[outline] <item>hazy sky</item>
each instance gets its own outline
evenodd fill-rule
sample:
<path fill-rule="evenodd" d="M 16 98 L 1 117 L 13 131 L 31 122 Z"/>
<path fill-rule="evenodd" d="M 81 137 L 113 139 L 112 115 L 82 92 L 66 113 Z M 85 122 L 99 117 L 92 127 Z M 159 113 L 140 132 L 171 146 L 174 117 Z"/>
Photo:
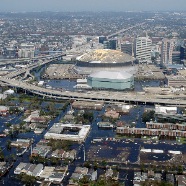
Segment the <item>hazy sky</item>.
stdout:
<path fill-rule="evenodd" d="M 150 10 L 160 11 L 165 10 L 163 11 L 170 10 L 186 10 L 186 0 L 0 0 L 0 11 L 125 11 L 129 10 L 134 11 L 139 11 L 143 10 L 147 11 Z"/>

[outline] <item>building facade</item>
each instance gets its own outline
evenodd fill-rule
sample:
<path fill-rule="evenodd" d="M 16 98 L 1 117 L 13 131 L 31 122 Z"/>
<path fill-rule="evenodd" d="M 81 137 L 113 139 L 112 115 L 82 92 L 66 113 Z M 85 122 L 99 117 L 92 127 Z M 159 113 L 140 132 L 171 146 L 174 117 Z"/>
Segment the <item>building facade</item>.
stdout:
<path fill-rule="evenodd" d="M 172 64 L 172 56 L 174 47 L 175 43 L 174 45 L 174 40 L 172 39 L 166 39 L 166 38 L 162 40 L 161 53 L 161 64 L 163 65 L 168 64 Z"/>
<path fill-rule="evenodd" d="M 136 57 L 139 61 L 140 62 L 151 62 L 151 50 L 152 40 L 147 36 L 145 37 L 140 37 L 136 38 L 135 49 L 136 49 L 135 53 Z"/>
<path fill-rule="evenodd" d="M 117 40 L 113 39 L 113 40 L 104 41 L 103 43 L 104 45 L 104 49 L 109 49 L 116 50 L 117 46 Z"/>
<path fill-rule="evenodd" d="M 130 55 L 130 56 L 134 56 L 133 49 L 133 43 L 127 42 L 123 43 L 121 43 L 121 52 L 123 52 Z"/>
<path fill-rule="evenodd" d="M 185 46 L 181 46 L 180 49 L 180 59 L 182 60 L 186 60 L 186 47 Z"/>

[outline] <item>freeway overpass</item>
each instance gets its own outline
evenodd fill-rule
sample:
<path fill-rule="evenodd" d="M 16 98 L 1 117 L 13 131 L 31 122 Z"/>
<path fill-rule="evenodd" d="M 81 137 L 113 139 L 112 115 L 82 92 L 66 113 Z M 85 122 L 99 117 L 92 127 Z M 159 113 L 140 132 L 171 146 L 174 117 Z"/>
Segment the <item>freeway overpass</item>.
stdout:
<path fill-rule="evenodd" d="M 0 59 L 0 66 L 13 65 L 17 65 L 26 64 L 33 63 L 40 60 L 51 59 L 52 59 L 53 56 L 58 56 L 56 55 L 62 56 L 60 57 L 67 55 L 64 53 L 56 53 L 58 54 L 48 55 L 38 56 L 31 58 L 27 58 L 11 59 Z"/>
<path fill-rule="evenodd" d="M 57 99 L 63 99 L 80 100 L 95 101 L 116 102 L 131 102 L 137 104 L 137 103 L 152 104 L 161 104 L 182 105 L 186 105 L 186 95 L 181 97 L 181 101 L 177 95 L 170 97 L 169 94 L 166 98 L 166 95 L 161 95 L 163 96 L 153 94 L 153 95 L 148 93 L 144 94 L 142 94 L 134 92 L 125 92 L 105 91 L 95 91 L 81 92 L 69 91 L 65 91 L 54 89 L 48 89 L 31 84 L 25 82 L 7 78 L 5 77 L 1 77 L 0 80 L 4 83 L 8 84 L 10 87 L 15 88 L 20 88 L 24 90 L 29 93 L 29 92 L 40 96 L 45 97 Z"/>
<path fill-rule="evenodd" d="M 43 60 L 36 62 L 34 62 L 27 67 L 20 69 L 16 71 L 14 71 L 10 73 L 5 76 L 7 78 L 14 78 L 18 76 L 26 73 L 29 74 L 30 71 L 40 66 L 42 66 L 57 60 L 60 59 L 61 59 L 62 55 L 58 55 L 60 54 L 56 55 L 55 55 L 51 57 L 47 56 L 48 59 L 45 58 L 47 57 L 43 58 L 41 59 Z"/>
<path fill-rule="evenodd" d="M 180 96 L 172 94 L 173 95 L 163 95 L 147 93 L 143 94 L 135 92 L 127 92 L 105 91 L 95 91 L 81 92 L 69 91 L 65 91 L 54 89 L 48 89 L 31 84 L 21 80 L 17 80 L 14 78 L 23 74 L 29 74 L 30 71 L 40 66 L 50 63 L 59 59 L 63 56 L 61 55 L 53 55 L 50 60 L 50 57 L 48 57 L 39 62 L 35 63 L 33 63 L 26 68 L 18 70 L 18 71 L 10 73 L 6 76 L 0 77 L 0 82 L 2 82 L 2 84 L 6 84 L 10 87 L 15 88 L 19 88 L 24 90 L 29 93 L 29 92 L 43 97 L 47 97 L 57 99 L 63 99 L 84 100 L 95 101 L 116 102 L 132 102 L 136 104 L 138 103 L 151 104 L 160 104 L 183 105 L 181 106 L 186 105 L 186 94 L 184 94 Z"/>

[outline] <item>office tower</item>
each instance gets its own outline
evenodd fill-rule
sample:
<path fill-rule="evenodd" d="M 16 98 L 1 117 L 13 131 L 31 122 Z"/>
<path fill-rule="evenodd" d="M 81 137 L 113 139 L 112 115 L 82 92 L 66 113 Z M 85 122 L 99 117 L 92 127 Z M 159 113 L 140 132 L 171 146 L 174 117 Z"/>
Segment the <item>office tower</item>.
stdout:
<path fill-rule="evenodd" d="M 110 49 L 116 50 L 117 46 L 117 40 L 115 39 L 111 40 L 109 40 Z"/>
<path fill-rule="evenodd" d="M 113 39 L 114 40 L 104 41 L 103 45 L 104 43 L 104 49 L 109 49 L 116 50 L 117 46 L 117 40 Z"/>
<path fill-rule="evenodd" d="M 185 46 L 181 46 L 180 49 L 180 59 L 182 60 L 186 60 L 186 47 Z"/>
<path fill-rule="evenodd" d="M 7 46 L 3 48 L 3 56 L 6 58 L 16 58 L 17 56 L 17 47 L 13 46 Z"/>
<path fill-rule="evenodd" d="M 121 52 L 128 54 L 131 56 L 133 56 L 133 43 L 127 42 L 123 43 L 121 43 Z"/>
<path fill-rule="evenodd" d="M 180 60 L 181 62 L 180 57 L 180 51 L 173 51 L 172 54 L 172 63 L 176 64 L 180 64 Z"/>
<path fill-rule="evenodd" d="M 167 64 L 172 64 L 172 55 L 175 43 L 176 42 L 172 39 L 164 39 L 162 40 L 161 53 L 161 63 L 162 65 Z"/>
<path fill-rule="evenodd" d="M 151 62 L 151 50 L 152 40 L 147 36 L 145 37 L 140 37 L 136 38 L 135 50 L 136 50 L 135 54 L 137 59 L 140 61 L 138 62 Z"/>
<path fill-rule="evenodd" d="M 99 43 L 102 43 L 103 45 L 104 41 L 108 41 L 107 40 L 106 36 L 99 36 Z"/>

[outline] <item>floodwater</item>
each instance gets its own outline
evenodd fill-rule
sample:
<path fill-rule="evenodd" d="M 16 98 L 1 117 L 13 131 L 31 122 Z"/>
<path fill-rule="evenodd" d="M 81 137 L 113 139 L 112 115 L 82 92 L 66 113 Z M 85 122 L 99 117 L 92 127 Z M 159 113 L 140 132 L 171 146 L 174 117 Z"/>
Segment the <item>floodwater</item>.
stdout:
<path fill-rule="evenodd" d="M 97 123 L 101 121 L 101 115 L 105 112 L 105 107 L 100 111 L 93 111 L 94 115 L 94 119 L 91 125 L 91 130 L 84 144 L 83 145 L 78 145 L 77 149 L 79 149 L 77 157 L 80 157 L 74 163 L 69 166 L 69 178 L 74 170 L 76 165 L 80 165 L 83 164 L 84 154 L 84 149 L 87 153 L 92 144 L 91 141 L 95 138 L 102 138 L 107 139 L 107 144 L 114 149 L 120 147 L 125 148 L 129 148 L 130 152 L 127 161 L 134 163 L 138 161 L 139 153 L 141 147 L 153 149 L 157 149 L 164 150 L 166 153 L 163 154 L 149 155 L 149 159 L 155 159 L 160 161 L 165 160 L 169 157 L 166 154 L 168 150 L 178 150 L 184 153 L 186 152 L 186 145 L 175 145 L 173 140 L 172 142 L 164 140 L 165 141 L 160 141 L 156 144 L 146 144 L 143 140 L 139 139 L 134 139 L 133 141 L 129 141 L 126 139 L 122 139 L 119 141 L 109 141 L 108 139 L 115 137 L 116 131 L 111 129 L 112 130 L 105 130 L 98 128 Z M 143 123 L 141 118 L 145 108 L 153 108 L 153 106 L 143 105 L 137 105 L 131 109 L 129 114 L 120 116 L 120 120 L 126 123 L 139 128 L 145 127 L 145 123 Z M 1 179 L 0 185 L 6 185 L 20 186 L 23 184 L 18 180 L 16 180 L 13 172 L 17 165 L 21 162 L 29 162 L 30 150 L 21 157 L 17 157 L 16 161 L 10 172 L 3 177 Z M 34 134 L 34 132 L 31 132 L 20 134 L 14 140 L 18 138 L 34 138 L 33 148 L 39 140 L 43 139 L 44 135 L 47 131 L 54 123 L 59 122 L 65 113 L 61 112 L 59 116 L 58 116 L 50 122 L 48 127 L 43 134 L 39 135 Z M 46 84 L 54 88 L 60 88 L 68 90 L 73 90 L 73 86 L 77 83 L 75 81 L 65 80 L 45 80 Z M 15 124 L 19 124 L 21 121 L 22 114 L 17 116 L 16 115 L 12 115 L 5 117 L 0 117 L 0 133 L 6 128 L 7 123 Z M 120 173 L 120 179 L 128 186 L 132 185 L 133 171 L 129 170 L 121 170 Z M 145 82 L 135 82 L 135 91 L 142 91 L 142 87 L 147 86 L 159 86 L 161 81 L 149 81 Z M 15 154 L 17 152 L 13 147 L 11 151 L 6 150 L 6 142 L 11 138 L 8 136 L 4 138 L 0 138 L 0 145 L 5 155 Z M 36 73 L 38 80 L 40 80 L 39 76 L 42 70 Z M 106 156 L 108 152 L 103 150 L 102 156 Z M 68 184 L 68 180 L 66 177 L 64 185 Z M 98 169 L 98 173 L 103 173 L 103 170 Z M 114 156 L 114 151 L 112 151 L 112 156 Z M 41 105 L 45 105 L 44 101 Z M 70 110 L 69 106 L 67 110 Z"/>

